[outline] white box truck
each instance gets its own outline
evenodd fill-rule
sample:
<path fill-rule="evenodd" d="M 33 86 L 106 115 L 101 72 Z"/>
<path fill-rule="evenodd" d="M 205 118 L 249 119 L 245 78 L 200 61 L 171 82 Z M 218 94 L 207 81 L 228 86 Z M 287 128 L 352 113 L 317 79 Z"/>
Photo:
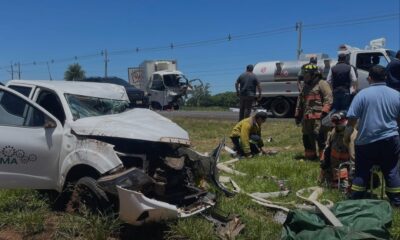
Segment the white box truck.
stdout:
<path fill-rule="evenodd" d="M 190 83 L 195 80 L 189 81 L 184 75 L 183 73 L 177 70 L 177 60 L 145 60 L 138 67 L 128 68 L 129 82 L 136 87 L 143 90 L 148 94 L 151 108 L 156 110 L 167 109 L 179 109 L 179 108 L 183 101 L 182 97 L 192 90 Z"/>

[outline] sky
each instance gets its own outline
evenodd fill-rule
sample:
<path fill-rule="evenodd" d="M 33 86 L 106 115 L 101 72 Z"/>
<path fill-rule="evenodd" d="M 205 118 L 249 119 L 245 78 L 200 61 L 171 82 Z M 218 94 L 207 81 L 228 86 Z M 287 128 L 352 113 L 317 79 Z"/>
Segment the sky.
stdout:
<path fill-rule="evenodd" d="M 15 71 L 19 62 L 21 79 L 51 79 L 62 80 L 69 64 L 79 63 L 85 71 L 87 76 L 105 76 L 104 57 L 100 53 L 105 50 L 109 52 L 108 75 L 128 79 L 128 67 L 135 67 L 145 60 L 172 59 L 177 60 L 179 69 L 190 79 L 198 78 L 209 85 L 212 94 L 234 90 L 234 82 L 247 65 L 263 61 L 282 60 L 296 60 L 298 36 L 295 28 L 296 22 L 303 22 L 302 47 L 304 53 L 326 53 L 336 60 L 338 45 L 343 44 L 364 48 L 370 40 L 382 37 L 386 38 L 386 47 L 398 51 L 400 47 L 400 0 L 358 0 L 346 1 L 342 0 L 330 1 L 314 0 L 292 1 L 249 0 L 245 1 L 233 0 L 200 0 L 196 1 L 172 0 L 168 1 L 156 0 L 42 0 L 38 1 L 24 0 L 2 0 L 0 20 L 0 81 L 4 83 L 11 79 L 11 64 Z M 14 78 L 18 79 L 18 74 L 14 71 Z"/>

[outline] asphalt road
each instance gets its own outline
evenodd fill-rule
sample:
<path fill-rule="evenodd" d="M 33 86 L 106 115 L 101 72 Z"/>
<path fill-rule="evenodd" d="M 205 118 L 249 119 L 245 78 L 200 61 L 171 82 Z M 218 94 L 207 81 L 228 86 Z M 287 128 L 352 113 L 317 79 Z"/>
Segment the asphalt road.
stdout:
<path fill-rule="evenodd" d="M 239 113 L 238 112 L 224 111 L 184 111 L 178 110 L 180 111 L 159 111 L 157 112 L 168 118 L 179 117 L 183 117 L 194 118 L 203 119 L 224 120 L 237 121 Z M 290 118 L 274 118 L 270 117 L 268 121 L 272 120 L 273 121 L 292 121 L 292 119 Z"/>

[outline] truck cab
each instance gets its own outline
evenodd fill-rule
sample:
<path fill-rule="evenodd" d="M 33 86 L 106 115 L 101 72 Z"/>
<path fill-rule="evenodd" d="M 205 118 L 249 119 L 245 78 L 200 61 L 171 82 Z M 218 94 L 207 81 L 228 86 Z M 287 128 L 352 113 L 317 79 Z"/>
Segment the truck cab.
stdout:
<path fill-rule="evenodd" d="M 128 68 L 129 82 L 136 87 L 143 90 L 148 94 L 151 108 L 155 110 L 170 109 L 178 110 L 183 102 L 183 97 L 192 90 L 191 82 L 199 80 L 202 85 L 200 79 L 188 80 L 183 73 L 177 70 L 177 60 L 145 60 L 138 67 L 132 68 Z"/>
<path fill-rule="evenodd" d="M 392 51 L 385 49 L 376 49 L 372 50 L 357 50 L 351 51 L 350 56 L 350 64 L 356 68 L 358 77 L 357 76 L 358 82 L 358 88 L 361 89 L 365 88 L 369 86 L 367 79 L 369 73 L 369 69 L 374 65 L 380 65 L 384 67 L 388 65 L 391 60 L 390 55 Z"/>
<path fill-rule="evenodd" d="M 185 94 L 188 89 L 189 81 L 181 72 L 177 71 L 160 71 L 153 73 L 149 80 L 149 84 L 147 88 L 150 95 L 151 103 L 151 107 L 154 109 L 171 109 L 178 110 L 181 103 L 181 97 Z"/>

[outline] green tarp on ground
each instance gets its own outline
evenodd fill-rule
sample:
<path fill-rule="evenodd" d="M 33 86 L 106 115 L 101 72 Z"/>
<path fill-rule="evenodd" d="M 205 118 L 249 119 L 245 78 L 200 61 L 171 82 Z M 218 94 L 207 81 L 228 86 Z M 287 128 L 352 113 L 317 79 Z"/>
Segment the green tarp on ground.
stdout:
<path fill-rule="evenodd" d="M 342 222 L 343 227 L 334 227 L 326 221 L 322 214 L 313 213 L 302 210 L 298 210 L 290 211 L 284 225 L 281 236 L 281 240 L 289 240 L 293 239 L 300 240 L 329 240 L 338 239 L 342 240 L 375 239 L 390 239 L 390 234 L 388 228 L 392 221 L 392 217 L 393 213 L 390 205 L 387 201 L 379 200 L 364 199 L 362 200 L 348 200 L 336 203 L 331 210 L 336 217 Z"/>

